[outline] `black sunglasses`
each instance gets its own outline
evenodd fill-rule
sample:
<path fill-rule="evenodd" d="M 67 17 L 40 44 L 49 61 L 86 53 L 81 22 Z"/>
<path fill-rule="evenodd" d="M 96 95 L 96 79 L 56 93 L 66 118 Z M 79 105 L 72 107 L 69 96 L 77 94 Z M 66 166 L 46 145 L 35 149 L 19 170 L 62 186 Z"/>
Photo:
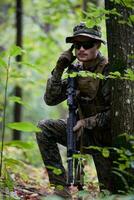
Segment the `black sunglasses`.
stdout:
<path fill-rule="evenodd" d="M 88 49 L 92 48 L 92 46 L 93 48 L 96 42 L 94 41 L 87 41 L 85 42 L 80 42 L 74 43 L 74 48 L 78 49 L 78 50 L 82 47 L 87 50 Z"/>

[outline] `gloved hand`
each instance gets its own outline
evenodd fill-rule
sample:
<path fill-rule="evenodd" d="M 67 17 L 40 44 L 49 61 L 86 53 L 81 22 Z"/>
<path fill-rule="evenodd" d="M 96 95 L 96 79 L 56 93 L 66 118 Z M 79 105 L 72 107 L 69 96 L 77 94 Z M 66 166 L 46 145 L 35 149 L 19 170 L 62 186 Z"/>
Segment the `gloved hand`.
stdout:
<path fill-rule="evenodd" d="M 81 129 L 81 128 L 85 128 L 86 124 L 86 123 L 85 119 L 81 119 L 80 121 L 79 119 L 73 129 L 74 133 L 75 132 Z"/>
<path fill-rule="evenodd" d="M 95 116 L 92 116 L 88 118 L 85 119 L 85 123 L 86 123 L 85 127 L 90 130 L 91 130 L 97 126 L 97 115 L 93 115 Z"/>
<path fill-rule="evenodd" d="M 80 137 L 85 127 L 86 128 L 90 130 L 92 130 L 95 126 L 96 128 L 97 123 L 96 116 L 97 118 L 96 114 L 95 116 L 91 116 L 91 117 L 79 120 L 77 122 L 73 129 L 74 133 L 75 131 L 77 135 L 77 139 Z"/>
<path fill-rule="evenodd" d="M 56 65 L 56 69 L 61 70 L 59 71 L 63 71 L 67 66 L 68 68 L 68 65 L 72 63 L 75 59 L 76 58 L 73 54 L 72 52 L 73 48 L 73 44 L 71 47 L 72 48 L 70 48 L 66 51 L 63 52 L 60 56 L 58 60 Z"/>
<path fill-rule="evenodd" d="M 79 137 L 83 134 L 84 128 L 86 124 L 84 119 L 80 119 L 82 120 L 78 120 L 76 124 L 73 129 L 73 130 L 77 135 L 76 136 L 76 140 L 79 140 Z"/>

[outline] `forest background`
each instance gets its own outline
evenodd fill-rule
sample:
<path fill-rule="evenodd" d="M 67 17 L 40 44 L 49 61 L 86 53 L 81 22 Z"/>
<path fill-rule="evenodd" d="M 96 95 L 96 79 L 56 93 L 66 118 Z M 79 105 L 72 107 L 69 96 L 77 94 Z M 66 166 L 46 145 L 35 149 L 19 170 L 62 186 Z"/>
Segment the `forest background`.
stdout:
<path fill-rule="evenodd" d="M 46 178 L 46 172 L 43 171 L 43 163 L 36 143 L 35 132 L 38 131 L 36 126 L 39 120 L 52 118 L 54 119 L 67 117 L 67 104 L 64 102 L 54 107 L 47 106 L 44 102 L 43 97 L 47 79 L 55 65 L 57 59 L 62 52 L 70 47 L 69 45 L 65 43 L 65 38 L 71 34 L 74 26 L 82 21 L 86 22 L 88 26 L 99 25 L 102 27 L 103 37 L 106 41 L 106 25 L 105 21 L 107 12 L 104 8 L 104 1 L 102 0 L 95 1 L 79 0 L 61 0 L 43 1 L 39 0 L 15 1 L 7 0 L 3 1 L 1 0 L 0 3 L 0 85 L 0 125 L 1 131 L 0 135 L 1 143 L 1 187 L 9 197 L 15 199 L 16 193 L 11 193 L 17 185 L 15 183 L 17 179 L 21 189 L 22 187 L 29 188 L 29 185 L 35 183 L 34 191 L 39 191 L 39 187 L 42 188 L 45 184 L 45 193 L 49 192 L 48 180 L 41 180 Z M 95 196 L 97 192 L 96 177 L 91 157 L 88 162 L 89 162 L 91 167 L 88 172 L 90 171 L 90 177 L 86 177 L 88 187 L 92 188 Z M 108 56 L 107 45 L 100 48 L 103 55 Z M 65 159 L 66 150 L 61 146 L 60 148 Z M 117 16 L 119 15 L 114 8 L 111 12 Z M 132 1 L 127 1 L 128 7 L 132 6 Z M 134 14 L 131 17 L 132 22 L 134 22 Z M 95 184 L 91 185 L 94 179 Z M 15 45 L 22 47 L 20 48 L 16 47 Z M 32 181 L 27 184 L 28 180 Z M 107 155 L 107 151 L 103 153 Z M 11 123 L 13 122 L 20 122 L 18 123 Z"/>

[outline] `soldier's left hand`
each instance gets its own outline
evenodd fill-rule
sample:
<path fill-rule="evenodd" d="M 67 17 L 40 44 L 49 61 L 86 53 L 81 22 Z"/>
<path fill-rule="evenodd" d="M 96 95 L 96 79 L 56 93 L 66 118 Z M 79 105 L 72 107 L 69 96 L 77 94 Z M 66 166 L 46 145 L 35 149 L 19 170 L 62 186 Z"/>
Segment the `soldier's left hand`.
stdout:
<path fill-rule="evenodd" d="M 86 125 L 86 124 L 84 119 L 80 119 L 82 120 L 78 120 L 76 124 L 73 129 L 73 130 L 77 135 L 76 137 L 78 141 L 79 139 L 79 137 L 83 134 L 84 128 Z"/>
<path fill-rule="evenodd" d="M 78 120 L 76 124 L 73 129 L 74 132 L 78 131 L 80 129 L 85 127 L 86 125 L 86 123 L 84 119 L 80 119 L 82 120 Z"/>
<path fill-rule="evenodd" d="M 79 120 L 77 122 L 73 129 L 74 132 L 76 132 L 78 137 L 80 137 L 80 136 L 82 133 L 85 127 L 86 128 L 90 130 L 91 130 L 96 127 L 97 124 L 96 115 L 95 116 L 91 116 L 91 117 Z"/>
<path fill-rule="evenodd" d="M 88 118 L 85 119 L 85 123 L 86 123 L 85 127 L 90 130 L 91 130 L 97 126 L 97 115 L 93 115 L 95 116 L 92 116 Z"/>

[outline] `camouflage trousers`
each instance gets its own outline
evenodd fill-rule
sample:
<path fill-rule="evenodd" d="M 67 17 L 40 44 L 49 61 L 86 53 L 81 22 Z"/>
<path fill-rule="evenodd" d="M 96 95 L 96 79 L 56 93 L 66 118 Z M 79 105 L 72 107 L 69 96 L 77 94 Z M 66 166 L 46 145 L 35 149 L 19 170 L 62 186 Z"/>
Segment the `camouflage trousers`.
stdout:
<path fill-rule="evenodd" d="M 40 151 L 46 168 L 48 172 L 50 184 L 59 185 L 66 185 L 66 173 L 62 163 L 62 161 L 58 147 L 57 143 L 61 144 L 62 145 L 67 146 L 66 129 L 66 122 L 67 121 L 59 119 L 61 120 L 43 120 L 39 122 L 38 127 L 41 128 L 42 132 L 38 133 L 37 134 L 37 140 Z M 110 176 L 109 176 L 111 168 L 111 162 L 109 158 L 107 158 L 103 157 L 101 153 L 97 152 L 97 153 L 90 150 L 85 150 L 84 154 L 85 153 L 87 153 L 92 154 L 96 168 L 97 173 L 100 187 L 102 189 L 106 189 L 110 190 L 111 186 L 110 181 Z M 83 145 L 86 146 L 108 146 L 110 141 L 110 137 L 108 137 L 108 132 L 107 134 L 106 132 L 107 136 L 103 133 L 98 131 L 91 132 L 85 131 L 85 133 L 83 137 Z M 55 173 L 56 169 L 61 173 Z"/>

